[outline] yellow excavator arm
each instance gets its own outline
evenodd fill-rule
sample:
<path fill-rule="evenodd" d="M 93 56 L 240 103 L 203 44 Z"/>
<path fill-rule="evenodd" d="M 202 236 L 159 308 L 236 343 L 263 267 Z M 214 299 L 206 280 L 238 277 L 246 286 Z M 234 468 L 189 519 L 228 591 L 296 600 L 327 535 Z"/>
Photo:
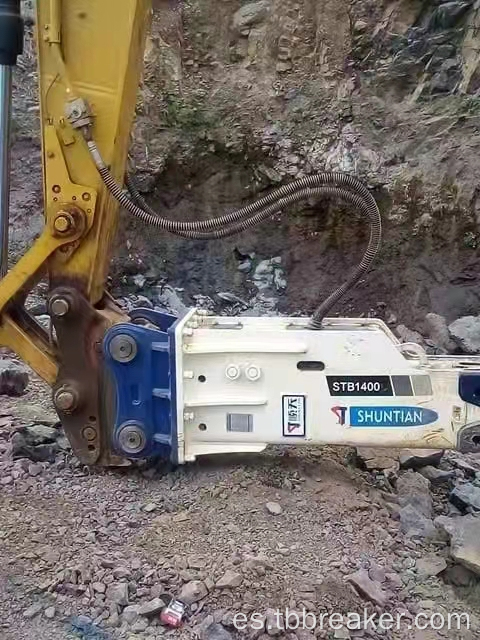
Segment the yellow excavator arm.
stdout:
<path fill-rule="evenodd" d="M 104 290 L 118 218 L 119 205 L 103 184 L 78 126 L 86 114 L 101 154 L 114 177 L 122 184 L 143 61 L 144 44 L 151 9 L 149 0 L 43 0 L 37 3 L 36 39 L 38 48 L 39 88 L 40 92 L 45 225 L 42 233 L 29 250 L 0 282 L 0 344 L 12 349 L 55 389 L 54 400 L 59 410 L 71 411 L 78 396 L 86 396 L 82 384 L 90 387 L 90 394 L 98 398 L 97 378 L 88 372 L 90 363 L 95 368 L 94 358 L 88 359 L 89 352 L 94 353 L 99 338 L 108 326 L 122 319 L 121 311 L 113 305 Z M 24 298 L 37 282 L 46 275 L 49 281 L 50 311 L 62 312 L 62 305 L 82 303 L 86 308 L 78 311 L 91 316 L 80 328 L 75 322 L 68 329 L 65 321 L 54 345 L 48 335 L 23 309 Z M 95 461 L 100 451 L 96 402 L 89 401 L 91 412 L 85 412 L 78 440 L 83 440 L 89 461 Z M 82 378 L 82 372 L 78 369 L 75 384 L 65 382 L 70 359 L 77 359 L 70 366 L 74 369 L 83 365 L 83 378 L 95 378 L 94 384 Z M 19 12 L 20 0 L 6 3 L 5 12 Z M 68 293 L 72 299 L 54 295 L 59 290 Z M 78 361 L 79 344 L 85 355 Z"/>

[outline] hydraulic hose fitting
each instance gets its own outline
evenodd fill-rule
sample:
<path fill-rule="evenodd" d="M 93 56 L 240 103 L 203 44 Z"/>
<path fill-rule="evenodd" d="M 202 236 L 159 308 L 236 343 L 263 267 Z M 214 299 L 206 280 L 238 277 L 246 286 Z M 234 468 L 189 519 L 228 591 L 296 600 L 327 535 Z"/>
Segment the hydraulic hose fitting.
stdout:
<path fill-rule="evenodd" d="M 21 16 L 21 4 L 20 0 L 0 0 L 0 65 L 5 66 L 12 66 L 16 65 L 17 57 L 23 53 L 24 27 L 24 23 Z"/>
<path fill-rule="evenodd" d="M 86 100 L 82 98 L 75 98 L 68 101 L 65 106 L 65 116 L 73 128 L 88 132 L 93 124 L 93 115 L 90 106 Z"/>

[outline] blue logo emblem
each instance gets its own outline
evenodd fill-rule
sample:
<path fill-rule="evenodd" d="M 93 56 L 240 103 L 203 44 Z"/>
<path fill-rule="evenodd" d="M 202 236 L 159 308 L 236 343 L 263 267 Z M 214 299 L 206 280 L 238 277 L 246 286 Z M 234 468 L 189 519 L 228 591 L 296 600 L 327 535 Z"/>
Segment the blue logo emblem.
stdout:
<path fill-rule="evenodd" d="M 336 406 L 332 408 L 332 412 L 338 417 L 338 424 L 345 425 L 349 415 L 349 426 L 362 428 L 379 427 L 419 427 L 438 421 L 438 413 L 432 410 L 420 407 L 398 406 L 357 406 L 348 408 Z"/>

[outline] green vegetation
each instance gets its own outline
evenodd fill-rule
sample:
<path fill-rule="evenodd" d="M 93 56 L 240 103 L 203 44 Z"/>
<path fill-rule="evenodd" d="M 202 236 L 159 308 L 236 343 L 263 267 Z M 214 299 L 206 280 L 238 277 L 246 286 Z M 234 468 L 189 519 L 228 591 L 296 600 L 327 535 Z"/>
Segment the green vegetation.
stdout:
<path fill-rule="evenodd" d="M 168 127 L 182 130 L 188 132 L 196 132 L 201 129 L 210 128 L 213 124 L 209 116 L 207 111 L 199 100 L 194 99 L 188 102 L 178 95 L 172 94 L 168 94 L 165 98 L 165 106 L 163 116 L 164 124 Z"/>

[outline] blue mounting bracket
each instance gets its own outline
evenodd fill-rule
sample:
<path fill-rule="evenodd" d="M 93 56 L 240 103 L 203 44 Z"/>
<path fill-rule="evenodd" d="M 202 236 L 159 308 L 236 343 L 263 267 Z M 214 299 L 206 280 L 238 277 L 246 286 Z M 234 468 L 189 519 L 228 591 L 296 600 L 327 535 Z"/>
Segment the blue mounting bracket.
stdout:
<path fill-rule="evenodd" d="M 115 325 L 106 333 L 103 343 L 103 350 L 106 369 L 110 376 L 116 395 L 115 420 L 113 435 L 113 447 L 122 456 L 133 459 L 156 457 L 168 459 L 176 464 L 178 460 L 175 348 L 175 329 L 179 321 L 176 317 L 149 309 L 136 309 L 131 315 L 132 322 Z M 137 324 L 141 319 L 146 325 Z"/>
<path fill-rule="evenodd" d="M 461 373 L 459 377 L 459 395 L 462 400 L 475 406 L 480 407 L 480 375 L 477 373 Z"/>

